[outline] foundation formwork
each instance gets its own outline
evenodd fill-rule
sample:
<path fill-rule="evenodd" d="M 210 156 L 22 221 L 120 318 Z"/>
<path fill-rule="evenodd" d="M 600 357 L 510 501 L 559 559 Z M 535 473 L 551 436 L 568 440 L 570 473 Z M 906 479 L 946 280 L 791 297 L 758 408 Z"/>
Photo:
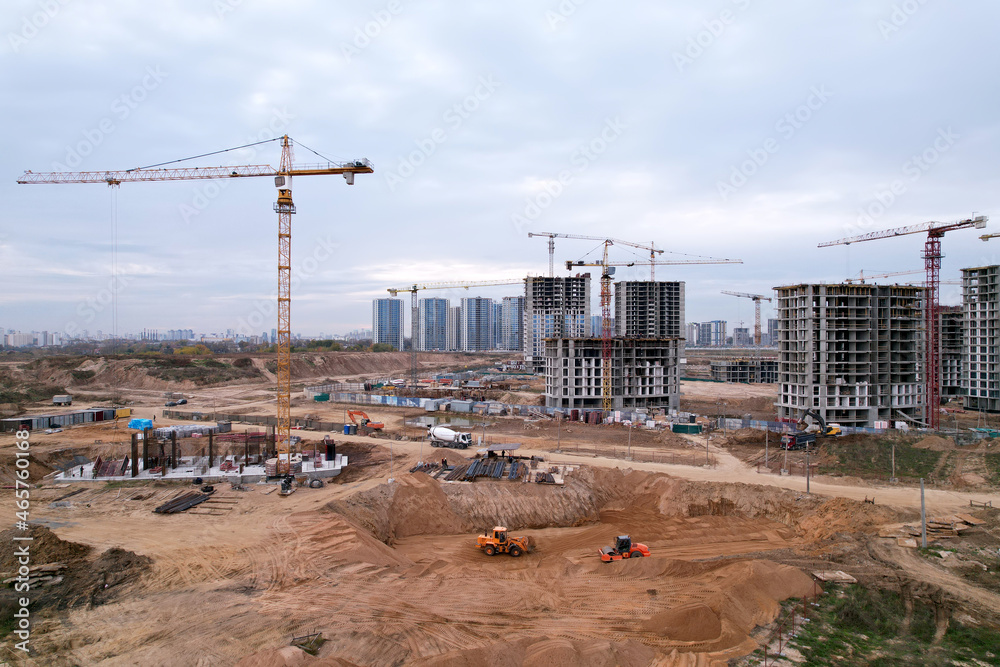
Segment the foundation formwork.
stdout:
<path fill-rule="evenodd" d="M 661 408 L 673 411 L 679 409 L 680 382 L 679 361 L 684 342 L 683 338 L 659 339 L 638 339 L 617 337 L 612 340 L 612 405 L 614 409 L 635 408 Z M 583 408 L 602 409 L 602 338 L 577 338 L 573 339 L 550 339 L 545 341 L 546 406 L 570 409 Z"/>
<path fill-rule="evenodd" d="M 962 269 L 964 322 L 966 326 L 962 349 L 962 391 L 966 409 L 991 411 L 1000 411 L 1000 359 L 1000 291 L 1000 266 L 993 265 L 981 267 Z"/>
<path fill-rule="evenodd" d="M 898 285 L 805 284 L 777 288 L 779 329 L 779 397 L 776 405 L 780 419 L 799 419 L 808 408 L 819 412 L 827 422 L 835 422 L 845 426 L 872 427 L 874 422 L 911 419 L 924 421 L 924 379 L 921 374 L 924 346 L 924 288 Z"/>
<path fill-rule="evenodd" d="M 710 362 L 711 379 L 716 381 L 723 382 L 751 384 L 760 383 L 770 384 L 777 383 L 779 375 L 778 369 L 779 365 L 776 359 L 752 359 L 743 359 L 718 360 Z"/>

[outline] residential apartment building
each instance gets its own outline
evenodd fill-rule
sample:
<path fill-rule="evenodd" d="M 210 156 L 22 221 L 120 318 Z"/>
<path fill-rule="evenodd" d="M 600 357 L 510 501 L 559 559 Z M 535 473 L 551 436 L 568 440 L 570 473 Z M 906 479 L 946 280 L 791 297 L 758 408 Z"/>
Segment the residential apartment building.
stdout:
<path fill-rule="evenodd" d="M 403 350 L 404 340 L 404 326 L 403 303 L 402 299 L 387 298 L 373 299 L 373 344 L 389 344 L 398 350 Z"/>
<path fill-rule="evenodd" d="M 698 345 L 702 347 L 723 347 L 727 345 L 727 322 L 722 320 L 699 323 L 698 327 Z"/>
<path fill-rule="evenodd" d="M 800 419 L 807 409 L 816 410 L 826 421 L 848 426 L 872 427 L 875 421 L 924 421 L 924 380 L 922 372 L 924 337 L 923 287 L 835 284 L 805 284 L 776 288 L 779 325 L 779 395 L 777 405 L 779 418 Z"/>
<path fill-rule="evenodd" d="M 462 298 L 460 325 L 461 349 L 467 352 L 476 352 L 492 350 L 494 346 L 494 334 L 493 325 L 494 313 L 492 299 L 479 297 Z"/>
<path fill-rule="evenodd" d="M 962 269 L 963 307 L 965 334 L 962 349 L 962 386 L 965 408 L 971 410 L 1000 411 L 1000 325 L 1000 265 Z"/>
<path fill-rule="evenodd" d="M 500 339 L 497 347 L 502 350 L 517 351 L 523 351 L 524 337 L 524 322 L 525 296 L 516 296 L 514 297 L 504 297 L 501 304 L 500 327 Z"/>
<path fill-rule="evenodd" d="M 449 300 L 442 298 L 423 298 L 418 301 L 417 350 L 424 351 L 442 351 L 448 349 L 448 326 Z"/>
<path fill-rule="evenodd" d="M 628 338 L 646 338 L 651 339 L 684 338 L 686 334 L 684 327 L 685 286 L 683 282 L 667 281 L 622 281 L 614 284 L 615 296 L 615 335 Z"/>
<path fill-rule="evenodd" d="M 612 339 L 611 376 L 612 409 L 643 408 L 660 408 L 677 411 L 679 405 L 679 362 L 683 339 L 634 339 L 617 337 Z M 603 405 L 603 340 L 599 338 L 579 339 L 551 339 L 546 342 L 546 390 L 545 394 L 546 406 L 568 409 L 586 408 L 601 409 Z"/>
<path fill-rule="evenodd" d="M 569 277 L 527 277 L 525 284 L 524 319 L 523 332 L 524 339 L 523 352 L 530 369 L 539 373 L 544 372 L 546 365 L 545 339 L 591 337 L 590 289 L 591 275 L 587 273 Z"/>

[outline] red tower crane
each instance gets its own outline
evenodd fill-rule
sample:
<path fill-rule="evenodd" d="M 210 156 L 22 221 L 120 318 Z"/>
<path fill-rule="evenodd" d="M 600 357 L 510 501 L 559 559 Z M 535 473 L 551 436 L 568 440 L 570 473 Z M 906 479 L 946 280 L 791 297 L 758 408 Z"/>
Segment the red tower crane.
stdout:
<path fill-rule="evenodd" d="M 932 429 L 937 429 L 939 425 L 940 383 L 940 352 L 938 344 L 938 324 L 940 272 L 942 255 L 941 248 L 941 240 L 946 232 L 969 228 L 983 229 L 989 219 L 984 214 L 954 222 L 939 222 L 933 221 L 905 227 L 873 232 L 829 242 L 820 243 L 817 247 L 827 247 L 837 245 L 848 245 L 852 243 L 920 233 L 927 233 L 923 255 L 926 275 L 925 288 L 925 316 L 926 346 L 924 370 L 926 390 L 925 395 L 925 409 L 927 425 Z"/>

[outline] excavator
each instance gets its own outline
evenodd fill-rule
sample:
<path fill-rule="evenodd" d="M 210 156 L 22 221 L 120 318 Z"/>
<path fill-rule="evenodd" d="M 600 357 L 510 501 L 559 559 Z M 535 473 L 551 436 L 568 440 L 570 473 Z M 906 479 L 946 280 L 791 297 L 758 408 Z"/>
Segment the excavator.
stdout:
<path fill-rule="evenodd" d="M 809 409 L 804 412 L 803 416 L 796 424 L 797 431 L 781 435 L 781 442 L 784 449 L 789 450 L 802 450 L 815 443 L 817 437 L 831 437 L 842 436 L 843 432 L 839 424 L 833 423 L 827 423 L 819 412 Z M 813 421 L 806 421 L 810 416 Z"/>
<path fill-rule="evenodd" d="M 359 434 L 364 435 L 372 435 L 376 432 L 381 432 L 384 428 L 384 423 L 372 421 L 364 411 L 356 410 L 348 410 L 347 415 L 354 424 L 358 425 Z"/>
<path fill-rule="evenodd" d="M 827 423 L 820 413 L 814 410 L 806 409 L 796 427 L 805 432 L 810 433 L 814 432 L 821 437 L 831 437 L 844 435 L 840 426 L 838 423 Z M 806 422 L 806 418 L 811 416 L 815 421 L 815 423 Z"/>

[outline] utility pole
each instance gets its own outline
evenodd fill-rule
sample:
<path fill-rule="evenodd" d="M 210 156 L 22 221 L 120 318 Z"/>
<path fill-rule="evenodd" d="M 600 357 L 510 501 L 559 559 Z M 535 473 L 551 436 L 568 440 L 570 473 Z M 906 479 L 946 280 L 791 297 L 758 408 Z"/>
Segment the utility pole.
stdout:
<path fill-rule="evenodd" d="M 768 457 L 769 435 L 769 427 L 765 432 L 765 467 L 769 468 L 768 461 Z"/>
<path fill-rule="evenodd" d="M 810 495 L 810 463 L 809 448 L 809 444 L 807 441 L 806 446 L 806 493 Z"/>
<path fill-rule="evenodd" d="M 561 452 L 561 430 L 562 414 L 561 410 L 556 412 L 557 426 L 557 447 L 556 451 L 557 453 Z"/>
<path fill-rule="evenodd" d="M 631 438 L 632 424 L 631 420 L 629 424 L 628 435 L 628 459 L 632 461 L 631 446 Z"/>
<path fill-rule="evenodd" d="M 895 465 L 895 444 L 893 441 L 892 446 L 892 476 L 890 482 L 896 482 Z"/>
<path fill-rule="evenodd" d="M 927 545 L 926 524 L 925 499 L 924 490 L 924 479 L 920 478 L 921 500 L 921 536 L 922 548 L 926 549 Z"/>

